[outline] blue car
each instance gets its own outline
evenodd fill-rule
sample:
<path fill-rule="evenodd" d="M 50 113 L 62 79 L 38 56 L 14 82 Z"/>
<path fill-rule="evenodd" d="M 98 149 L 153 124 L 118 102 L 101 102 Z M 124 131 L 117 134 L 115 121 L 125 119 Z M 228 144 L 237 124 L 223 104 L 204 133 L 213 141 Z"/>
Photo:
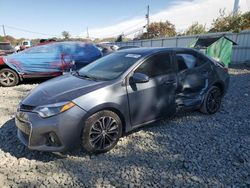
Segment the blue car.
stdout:
<path fill-rule="evenodd" d="M 21 81 L 26 78 L 30 78 L 53 77 L 58 76 L 72 68 L 77 70 L 99 58 L 102 57 L 102 54 L 98 48 L 94 45 L 90 43 L 80 42 L 54 42 L 48 44 L 36 46 L 25 50 L 19 53 L 13 54 L 2 58 L 2 64 L 0 64 L 0 85 L 7 87 L 17 85 Z"/>

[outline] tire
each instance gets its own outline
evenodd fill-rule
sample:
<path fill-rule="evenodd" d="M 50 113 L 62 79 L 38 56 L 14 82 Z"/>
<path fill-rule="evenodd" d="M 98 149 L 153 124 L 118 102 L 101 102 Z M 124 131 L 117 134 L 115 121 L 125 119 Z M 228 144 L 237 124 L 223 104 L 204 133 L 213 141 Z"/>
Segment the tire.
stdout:
<path fill-rule="evenodd" d="M 83 147 L 87 152 L 97 154 L 106 152 L 112 149 L 117 143 L 122 134 L 122 123 L 119 117 L 116 113 L 107 110 L 103 110 L 96 113 L 89 117 L 85 122 L 85 123 L 82 134 L 82 145 Z"/>
<path fill-rule="evenodd" d="M 203 103 L 200 109 L 201 112 L 205 114 L 213 114 L 217 112 L 220 109 L 222 97 L 222 93 L 220 89 L 221 88 L 215 87 L 217 86 L 212 86 L 207 92 L 204 99 Z"/>
<path fill-rule="evenodd" d="M 8 68 L 3 68 L 5 69 L 1 69 L 0 72 L 0 85 L 4 87 L 11 87 L 17 85 L 19 82 L 19 77 L 17 73 L 13 70 Z"/>

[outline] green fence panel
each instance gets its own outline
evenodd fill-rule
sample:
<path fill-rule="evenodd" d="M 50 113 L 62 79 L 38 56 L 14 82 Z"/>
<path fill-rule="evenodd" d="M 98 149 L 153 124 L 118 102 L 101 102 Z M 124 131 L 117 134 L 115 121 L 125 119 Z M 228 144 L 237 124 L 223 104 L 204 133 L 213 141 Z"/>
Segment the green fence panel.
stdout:
<path fill-rule="evenodd" d="M 208 47 L 206 51 L 207 55 L 223 63 L 227 68 L 231 61 L 231 57 L 233 44 L 232 42 L 222 37 L 222 38 L 217 41 Z"/>

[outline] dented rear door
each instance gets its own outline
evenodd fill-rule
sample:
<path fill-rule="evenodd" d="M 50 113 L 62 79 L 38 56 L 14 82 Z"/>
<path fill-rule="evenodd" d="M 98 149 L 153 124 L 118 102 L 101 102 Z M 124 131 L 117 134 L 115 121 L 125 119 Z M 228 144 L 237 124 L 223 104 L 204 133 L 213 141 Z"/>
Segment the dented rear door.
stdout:
<path fill-rule="evenodd" d="M 178 76 L 177 96 L 176 99 L 177 106 L 187 108 L 194 108 L 199 106 L 202 102 L 203 97 L 212 79 L 213 75 L 212 71 L 211 66 L 208 60 L 195 51 L 183 50 L 184 51 L 179 51 L 175 54 L 177 66 Z"/>

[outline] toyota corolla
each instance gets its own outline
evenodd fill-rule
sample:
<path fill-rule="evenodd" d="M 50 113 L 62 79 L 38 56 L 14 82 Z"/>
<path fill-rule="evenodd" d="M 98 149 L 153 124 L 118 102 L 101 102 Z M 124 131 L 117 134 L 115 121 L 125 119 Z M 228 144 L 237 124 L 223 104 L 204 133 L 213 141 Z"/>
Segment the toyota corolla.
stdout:
<path fill-rule="evenodd" d="M 81 146 L 87 151 L 91 153 L 96 153 L 105 152 L 111 149 L 115 146 L 122 135 L 134 129 L 165 117 L 173 115 L 180 110 L 199 110 L 204 113 L 209 114 L 215 113 L 219 110 L 222 99 L 227 90 L 229 82 L 229 76 L 225 67 L 221 64 L 195 50 L 182 48 L 135 48 L 116 52 L 97 60 L 76 72 L 61 76 L 41 84 L 29 93 L 27 97 L 20 102 L 15 119 L 18 130 L 18 136 L 22 143 L 31 149 L 45 151 L 63 151 Z"/>

